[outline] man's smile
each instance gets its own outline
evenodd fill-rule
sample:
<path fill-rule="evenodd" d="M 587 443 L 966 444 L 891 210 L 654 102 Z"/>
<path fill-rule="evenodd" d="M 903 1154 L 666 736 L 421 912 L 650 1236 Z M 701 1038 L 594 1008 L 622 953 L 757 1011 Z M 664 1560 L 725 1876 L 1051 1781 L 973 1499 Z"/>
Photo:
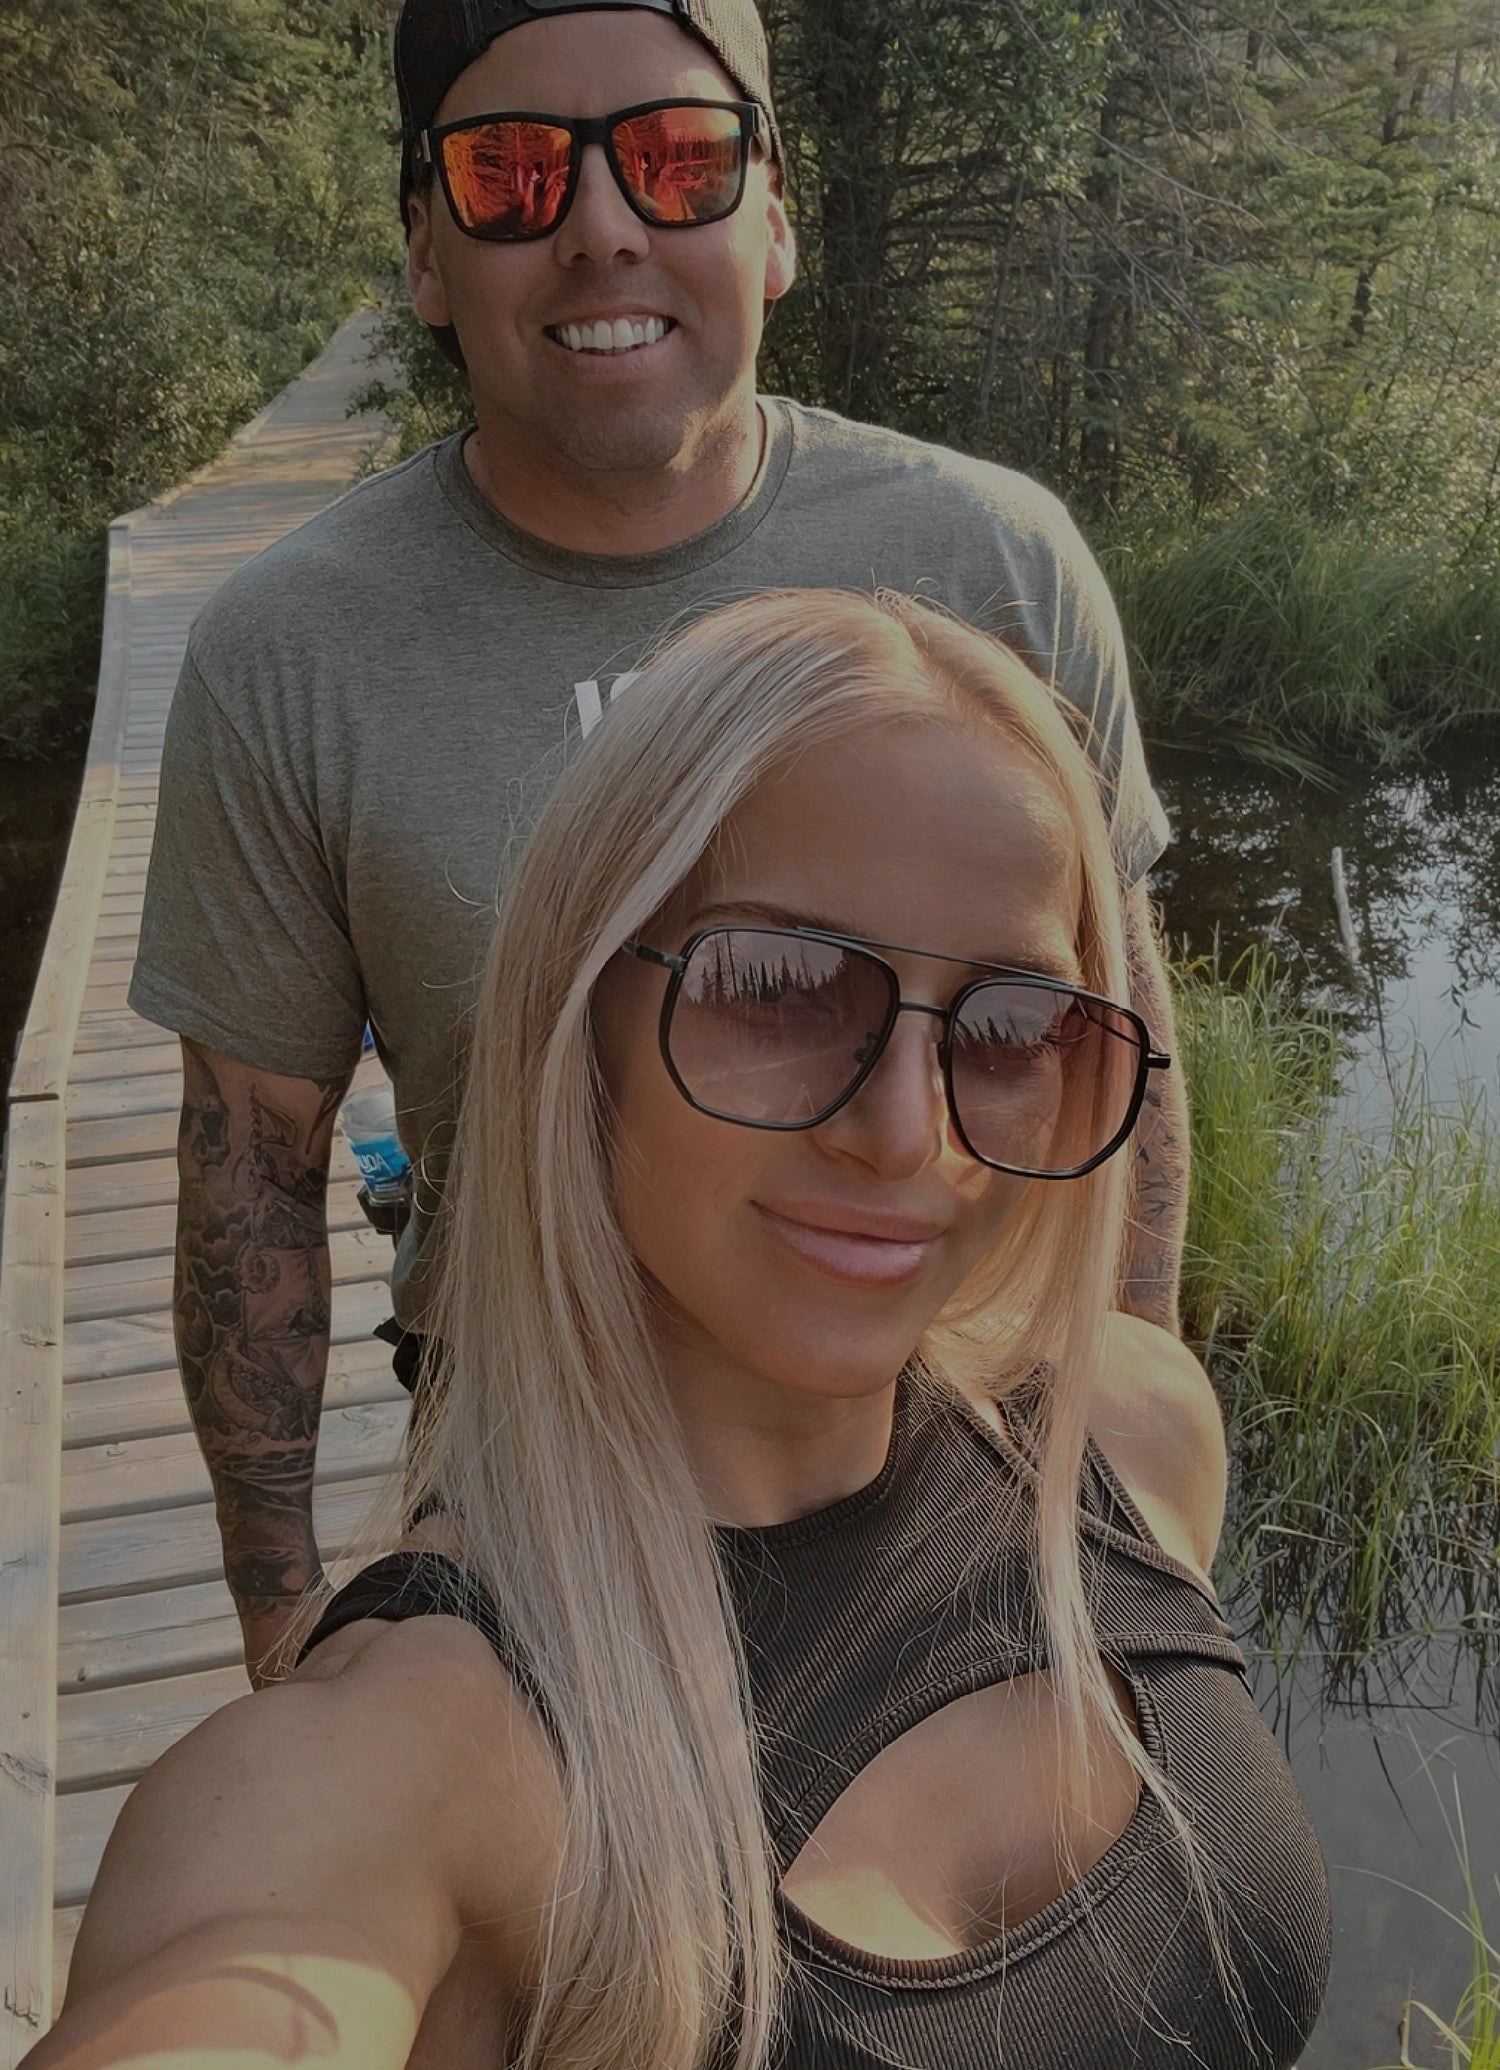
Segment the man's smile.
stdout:
<path fill-rule="evenodd" d="M 676 326 L 674 321 L 653 313 L 632 314 L 611 318 L 600 318 L 580 323 L 567 323 L 545 327 L 548 337 L 572 353 L 615 355 L 632 352 L 659 344 Z"/>

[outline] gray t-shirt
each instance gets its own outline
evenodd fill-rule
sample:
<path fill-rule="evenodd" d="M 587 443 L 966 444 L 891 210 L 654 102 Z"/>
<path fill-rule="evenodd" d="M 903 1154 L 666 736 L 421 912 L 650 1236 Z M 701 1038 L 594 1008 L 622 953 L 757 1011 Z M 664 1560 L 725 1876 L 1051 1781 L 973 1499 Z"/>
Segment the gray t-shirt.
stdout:
<path fill-rule="evenodd" d="M 331 1080 L 354 1066 L 367 1017 L 394 1084 L 403 1143 L 437 1193 L 456 1114 L 468 1012 L 510 853 L 536 815 L 576 740 L 668 629 L 735 597 L 777 587 L 891 588 L 930 596 L 1010 642 L 1089 719 L 1120 864 L 1136 880 L 1165 846 L 1166 822 L 1146 776 L 1117 617 L 1099 571 L 1058 499 L 1020 475 L 884 431 L 768 397 L 765 460 L 745 501 L 713 528 L 671 550 L 635 557 L 585 557 L 554 548 L 509 526 L 472 486 L 456 436 L 366 483 L 230 578 L 195 624 L 166 730 L 158 823 L 130 1003 L 144 1017 L 274 1074 Z M 403 1243 L 394 1278 L 397 1315 L 418 1327 L 423 1303 L 416 1257 L 431 1220 L 421 1212 Z"/>

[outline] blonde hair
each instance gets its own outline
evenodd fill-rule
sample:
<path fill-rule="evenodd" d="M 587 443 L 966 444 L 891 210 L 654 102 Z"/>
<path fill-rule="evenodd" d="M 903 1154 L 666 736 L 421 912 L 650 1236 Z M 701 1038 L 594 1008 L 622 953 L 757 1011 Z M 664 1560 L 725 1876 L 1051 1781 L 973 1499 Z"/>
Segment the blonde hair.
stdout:
<path fill-rule="evenodd" d="M 591 994 L 606 964 L 664 908 L 742 799 L 799 751 L 879 722 L 919 717 L 995 725 L 1050 772 L 1076 831 L 1080 900 L 1077 949 L 1084 987 L 1119 999 L 1128 985 L 1118 880 L 1094 772 L 1051 692 L 1013 653 L 934 609 L 897 596 L 802 591 L 763 594 L 703 618 L 661 650 L 588 741 L 543 813 L 506 898 L 479 999 L 430 1332 L 442 1349 L 429 1418 L 415 1449 L 408 1498 L 441 1493 L 469 1564 L 491 1588 L 543 1698 L 564 1769 L 569 1825 L 537 1983 L 516 2060 L 528 2070 L 695 2070 L 711 2061 L 756 2070 L 768 2059 L 780 1976 L 772 1865 L 759 1796 L 753 1732 L 732 1608 L 664 1380 L 641 1275 L 613 1211 L 608 1109 L 591 1036 Z M 1044 1367 L 1037 1563 L 1052 1666 L 1068 1724 L 1059 1775 L 1077 1777 L 1102 1738 L 1166 1804 L 1165 1784 L 1118 1709 L 1098 1653 L 1079 1565 L 1078 1492 L 1092 1385 L 1122 1249 L 1127 1153 L 1080 1180 L 1028 1187 L 983 1273 L 917 1352 L 940 1375 L 978 1330 L 996 1395 Z"/>

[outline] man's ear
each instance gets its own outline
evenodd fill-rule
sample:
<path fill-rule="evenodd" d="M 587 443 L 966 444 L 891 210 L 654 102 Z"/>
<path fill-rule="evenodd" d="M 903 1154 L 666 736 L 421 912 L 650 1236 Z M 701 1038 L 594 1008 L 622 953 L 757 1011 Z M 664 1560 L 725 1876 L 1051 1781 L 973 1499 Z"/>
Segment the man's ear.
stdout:
<path fill-rule="evenodd" d="M 768 218 L 770 237 L 766 267 L 765 298 L 768 303 L 777 301 L 789 291 L 796 277 L 797 257 L 796 237 L 784 202 L 779 168 L 772 168 L 771 191 L 768 203 Z"/>
<path fill-rule="evenodd" d="M 446 290 L 435 255 L 430 194 L 412 193 L 408 199 L 407 279 L 410 297 L 417 312 L 429 326 L 440 329 L 451 325 L 452 319 Z"/>

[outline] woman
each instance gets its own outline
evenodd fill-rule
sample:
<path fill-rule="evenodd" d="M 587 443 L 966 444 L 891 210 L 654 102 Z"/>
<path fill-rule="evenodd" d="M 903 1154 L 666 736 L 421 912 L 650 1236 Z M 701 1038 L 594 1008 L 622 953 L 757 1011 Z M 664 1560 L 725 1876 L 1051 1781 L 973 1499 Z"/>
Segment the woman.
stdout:
<path fill-rule="evenodd" d="M 295 1679 L 222 1711 L 156 1767 L 120 1821 L 78 1944 L 68 2008 L 34 2070 L 123 2065 L 589 2066 L 589 2070 L 856 2070 L 856 2066 L 1287 2066 L 1307 2039 L 1327 1967 L 1323 1866 L 1289 1775 L 1254 1710 L 1206 1577 L 1224 1501 L 1223 1436 L 1202 1369 L 1161 1332 L 1109 1312 L 1124 1227 L 1125 1141 L 1157 1055 L 1125 997 L 1118 889 L 1090 765 L 1045 688 L 1007 651 L 915 603 L 807 591 L 739 603 L 678 638 L 609 715 L 546 810 L 506 903 L 479 1005 L 436 1330 L 443 1365 L 411 1477 L 422 1542 L 369 1569 L 333 1602 Z"/>

